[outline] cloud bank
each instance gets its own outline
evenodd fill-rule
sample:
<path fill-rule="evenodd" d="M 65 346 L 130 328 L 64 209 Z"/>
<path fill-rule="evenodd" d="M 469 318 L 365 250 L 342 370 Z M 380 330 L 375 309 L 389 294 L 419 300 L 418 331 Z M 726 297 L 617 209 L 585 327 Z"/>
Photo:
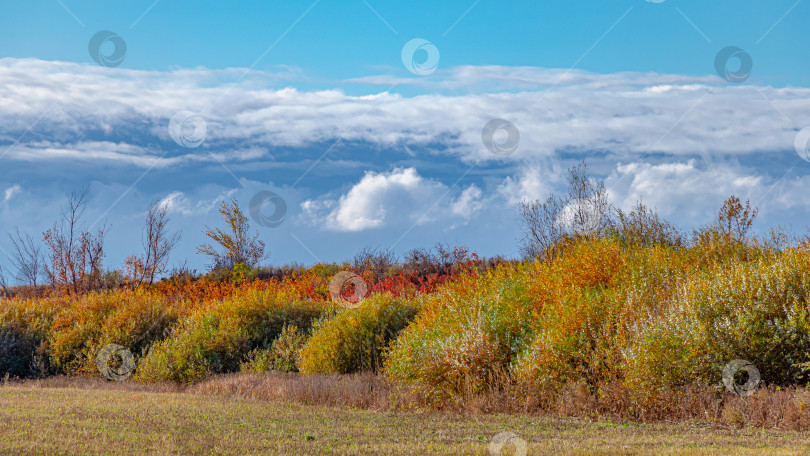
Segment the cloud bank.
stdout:
<path fill-rule="evenodd" d="M 126 236 L 135 237 L 146 202 L 160 200 L 169 207 L 178 225 L 191 235 L 179 255 L 191 258 L 203 224 L 217 224 L 216 205 L 231 196 L 246 204 L 259 191 L 270 190 L 284 196 L 289 210 L 283 226 L 270 234 L 285 238 L 274 250 L 275 262 L 300 261 L 302 256 L 330 260 L 368 244 L 432 245 L 438 236 L 459 240 L 486 255 L 515 251 L 517 202 L 542 198 L 565 187 L 565 169 L 585 158 L 596 175 L 605 178 L 612 199 L 625 210 L 640 198 L 679 224 L 707 223 L 725 198 L 734 193 L 759 206 L 766 223 L 787 223 L 803 230 L 810 219 L 809 164 L 793 150 L 798 131 L 810 124 L 810 88 L 731 85 L 716 77 L 636 73 L 596 74 L 579 71 L 518 67 L 456 67 L 420 79 L 385 75 L 324 83 L 328 88 L 304 90 L 295 86 L 308 79 L 298 69 L 284 69 L 275 74 L 237 70 L 184 69 L 170 72 L 137 71 L 31 59 L 0 59 L 0 211 L 3 231 L 15 225 L 46 227 L 58 202 L 53 192 L 74 190 L 75 183 L 45 182 L 48 169 L 70 170 L 74 179 L 96 186 L 99 217 L 116 217 Z M 508 120 L 518 128 L 521 140 L 515 153 L 497 156 L 482 143 L 482 128 L 495 117 Z M 195 113 L 205 122 L 203 131 L 180 122 L 173 133 L 206 135 L 199 147 L 184 147 L 173 140 L 168 125 L 179 111 Z M 49 212 L 35 213 L 29 207 L 48 207 Z M 212 179 L 214 168 L 225 180 Z"/>

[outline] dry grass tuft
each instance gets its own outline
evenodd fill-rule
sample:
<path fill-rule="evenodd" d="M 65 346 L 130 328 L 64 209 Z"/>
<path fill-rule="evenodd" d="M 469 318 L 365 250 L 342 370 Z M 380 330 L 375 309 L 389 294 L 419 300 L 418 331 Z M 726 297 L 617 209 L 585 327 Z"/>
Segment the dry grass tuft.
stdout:
<path fill-rule="evenodd" d="M 290 401 L 310 405 L 335 406 L 379 410 L 399 408 L 405 405 L 398 399 L 405 398 L 391 384 L 382 377 L 371 373 L 340 375 L 303 375 L 292 373 L 270 372 L 262 374 L 228 374 L 209 379 L 189 387 L 187 392 L 195 394 L 231 395 L 235 397 L 276 401 Z"/>

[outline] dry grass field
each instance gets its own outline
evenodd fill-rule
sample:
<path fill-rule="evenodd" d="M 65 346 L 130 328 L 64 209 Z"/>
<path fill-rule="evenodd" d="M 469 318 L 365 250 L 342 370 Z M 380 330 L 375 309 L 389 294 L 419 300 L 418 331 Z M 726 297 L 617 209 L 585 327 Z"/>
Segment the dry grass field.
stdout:
<path fill-rule="evenodd" d="M 57 387 L 52 383 L 8 384 L 0 388 L 0 454 L 228 454 L 317 455 L 326 454 L 361 455 L 490 455 L 490 440 L 503 431 L 513 432 L 527 442 L 527 455 L 598 454 L 602 455 L 691 454 L 729 455 L 793 455 L 810 453 L 810 434 L 784 431 L 736 430 L 685 424 L 632 424 L 557 418 L 504 415 L 463 415 L 365 410 L 357 408 L 306 405 L 279 401 L 253 400 L 227 395 L 151 390 L 137 384 L 89 383 L 83 381 L 72 386 L 67 381 Z M 515 454 L 508 444 L 501 454 Z"/>

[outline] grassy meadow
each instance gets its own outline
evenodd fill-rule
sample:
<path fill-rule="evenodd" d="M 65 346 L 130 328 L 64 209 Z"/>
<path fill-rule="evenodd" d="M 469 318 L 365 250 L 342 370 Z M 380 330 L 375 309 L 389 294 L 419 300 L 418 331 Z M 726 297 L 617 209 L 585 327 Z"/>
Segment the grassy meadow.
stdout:
<path fill-rule="evenodd" d="M 155 392 L 126 385 L 113 389 L 97 385 L 73 385 L 69 382 L 58 388 L 33 384 L 0 386 L 0 454 L 197 454 L 400 455 L 423 454 L 450 455 L 489 455 L 489 441 L 501 432 L 512 431 L 527 442 L 527 454 L 590 455 L 704 454 L 713 455 L 775 455 L 802 454 L 810 451 L 805 434 L 788 431 L 736 430 L 718 429 L 692 424 L 641 424 L 600 422 L 586 419 L 514 416 L 497 414 L 479 415 L 378 411 L 266 401 L 178 392 Z M 501 454 L 514 454 L 508 445 Z"/>

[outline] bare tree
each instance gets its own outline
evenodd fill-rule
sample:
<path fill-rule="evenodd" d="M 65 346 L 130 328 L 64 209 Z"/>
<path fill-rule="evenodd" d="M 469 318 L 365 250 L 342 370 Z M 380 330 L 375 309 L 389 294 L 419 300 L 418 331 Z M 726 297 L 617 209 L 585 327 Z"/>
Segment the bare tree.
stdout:
<path fill-rule="evenodd" d="M 396 263 L 396 257 L 392 249 L 383 249 L 367 246 L 353 257 L 352 264 L 355 269 L 365 271 L 371 271 L 377 280 L 381 280 Z"/>
<path fill-rule="evenodd" d="M 423 248 L 417 248 L 406 252 L 403 256 L 403 268 L 409 271 L 412 271 L 420 275 L 434 274 L 439 272 L 439 259 L 431 250 Z"/>
<path fill-rule="evenodd" d="M 130 275 L 137 284 L 145 283 L 153 284 L 156 277 L 166 271 L 170 254 L 181 238 L 180 232 L 169 233 L 168 228 L 169 219 L 168 214 L 168 207 L 156 200 L 148 208 L 146 220 L 143 230 L 143 242 L 144 253 L 139 257 L 129 257 L 126 261 L 127 266 L 130 271 Z"/>
<path fill-rule="evenodd" d="M 86 209 L 88 189 L 78 192 L 69 193 L 67 206 L 62 208 L 60 220 L 54 223 L 53 227 L 43 233 L 43 238 L 49 251 L 45 270 L 54 288 L 64 287 L 67 292 L 74 294 L 98 288 L 101 282 L 102 262 L 104 253 L 103 246 L 104 237 L 108 229 L 106 223 L 93 234 L 82 226 L 82 218 Z"/>
<path fill-rule="evenodd" d="M 32 287 L 35 299 L 38 296 L 38 280 L 43 273 L 44 260 L 41 251 L 41 245 L 37 243 L 31 235 L 27 233 L 21 233 L 18 226 L 14 231 L 8 234 L 12 247 L 12 253 L 10 259 L 16 270 L 16 279 Z"/>
<path fill-rule="evenodd" d="M 568 181 L 569 187 L 567 199 L 563 211 L 564 222 L 573 234 L 594 237 L 602 235 L 611 230 L 614 225 L 613 215 L 615 211 L 614 207 L 608 198 L 604 181 L 597 181 L 589 176 L 586 162 L 584 161 L 569 170 Z"/>
<path fill-rule="evenodd" d="M 563 224 L 559 223 L 563 209 L 564 201 L 552 194 L 544 203 L 538 200 L 532 201 L 524 201 L 518 204 L 523 230 L 523 236 L 520 247 L 521 253 L 527 257 L 553 257 L 554 248 L 565 235 L 566 231 Z"/>
<path fill-rule="evenodd" d="M 583 237 L 590 238 L 603 236 L 613 231 L 615 226 L 614 216 L 615 210 L 608 198 L 604 182 L 595 180 L 588 175 L 587 165 L 584 161 L 568 171 L 568 193 L 563 197 L 552 194 L 543 202 L 539 200 L 521 202 L 518 207 L 523 229 L 523 236 L 520 247 L 523 254 L 528 257 L 544 257 L 549 260 L 554 257 L 560 241 L 567 237 Z"/>
<path fill-rule="evenodd" d="M 724 203 L 718 214 L 717 225 L 724 234 L 738 240 L 744 240 L 746 237 L 758 214 L 758 209 L 751 207 L 749 199 L 743 205 L 738 197 L 731 195 Z"/>
<path fill-rule="evenodd" d="M 204 244 L 198 247 L 198 252 L 209 256 L 212 260 L 212 267 L 217 268 L 223 267 L 232 268 L 237 264 L 255 265 L 267 258 L 264 241 L 259 240 L 258 231 L 251 237 L 249 221 L 239 207 L 236 199 L 232 197 L 231 201 L 222 201 L 219 211 L 226 221 L 227 229 L 223 230 L 218 228 L 214 229 L 206 226 L 205 235 L 222 248 L 218 250 L 216 246 L 211 244 Z"/>
<path fill-rule="evenodd" d="M 10 289 L 9 291 L 8 286 L 4 270 L 3 269 L 1 264 L 0 267 L 0 289 L 2 289 L 3 293 L 3 295 L 7 298 L 11 296 Z"/>
<path fill-rule="evenodd" d="M 684 235 L 675 225 L 659 216 L 656 210 L 645 205 L 642 201 L 638 201 L 633 209 L 628 213 L 617 210 L 618 217 L 617 230 L 619 237 L 628 245 L 641 245 L 645 246 L 658 244 L 678 247 L 684 245 Z"/>

